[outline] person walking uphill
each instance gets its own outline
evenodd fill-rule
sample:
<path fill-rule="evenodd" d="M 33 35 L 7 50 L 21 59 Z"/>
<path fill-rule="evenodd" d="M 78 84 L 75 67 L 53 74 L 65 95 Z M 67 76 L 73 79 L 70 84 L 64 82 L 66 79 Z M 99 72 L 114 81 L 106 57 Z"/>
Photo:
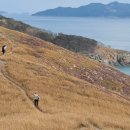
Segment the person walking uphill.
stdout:
<path fill-rule="evenodd" d="M 39 95 L 35 93 L 34 96 L 34 104 L 37 108 L 38 107 L 39 99 L 40 99 Z"/>
<path fill-rule="evenodd" d="M 3 55 L 5 54 L 7 49 L 7 45 L 3 45 L 2 47 L 2 51 Z"/>

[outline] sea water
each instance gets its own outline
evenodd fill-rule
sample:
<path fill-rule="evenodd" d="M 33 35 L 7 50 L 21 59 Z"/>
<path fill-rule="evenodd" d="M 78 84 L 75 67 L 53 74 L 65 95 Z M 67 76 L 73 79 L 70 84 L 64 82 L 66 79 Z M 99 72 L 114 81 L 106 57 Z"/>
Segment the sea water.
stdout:
<path fill-rule="evenodd" d="M 6 15 L 9 17 L 19 20 L 36 27 L 48 30 L 49 31 L 56 33 L 62 33 L 69 34 L 78 35 L 94 39 L 100 42 L 110 46 L 113 48 L 118 49 L 130 51 L 130 18 L 123 18 L 125 19 L 117 18 L 91 18 L 73 17 L 41 17 L 37 16 L 21 15 Z M 130 67 L 120 67 L 119 69 L 123 72 L 130 75 Z"/>

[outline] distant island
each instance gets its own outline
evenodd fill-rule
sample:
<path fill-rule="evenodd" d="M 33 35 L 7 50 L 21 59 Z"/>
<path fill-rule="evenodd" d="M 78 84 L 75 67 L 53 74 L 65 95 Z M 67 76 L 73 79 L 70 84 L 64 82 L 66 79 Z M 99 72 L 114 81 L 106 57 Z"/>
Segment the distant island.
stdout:
<path fill-rule="evenodd" d="M 6 14 L 8 13 L 4 11 L 0 11 L 0 15 Z"/>
<path fill-rule="evenodd" d="M 50 9 L 32 14 L 34 16 L 59 16 L 76 17 L 120 17 L 124 18 L 126 17 L 130 17 L 130 4 L 126 3 L 113 2 L 108 4 L 97 3 L 93 3 L 83 6 L 77 7 L 79 8 L 63 7 L 59 7 L 54 9 Z"/>

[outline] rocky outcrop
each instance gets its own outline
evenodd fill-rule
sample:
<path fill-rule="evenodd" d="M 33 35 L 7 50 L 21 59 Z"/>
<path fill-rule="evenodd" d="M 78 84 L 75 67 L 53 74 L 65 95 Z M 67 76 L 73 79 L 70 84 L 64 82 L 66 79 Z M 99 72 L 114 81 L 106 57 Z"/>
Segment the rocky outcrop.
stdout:
<path fill-rule="evenodd" d="M 89 57 L 99 61 L 103 63 L 108 64 L 114 66 L 125 66 L 130 65 L 130 52 L 119 50 L 114 49 L 107 47 L 98 46 L 95 50 L 94 54 L 90 54 Z"/>
<path fill-rule="evenodd" d="M 116 55 L 114 55 L 113 54 L 112 59 L 106 59 L 108 58 L 102 55 L 94 54 L 89 54 L 89 58 L 96 60 L 105 64 L 111 65 L 114 66 L 125 66 L 130 65 L 130 53 L 126 53 L 120 54 L 120 53 Z"/>

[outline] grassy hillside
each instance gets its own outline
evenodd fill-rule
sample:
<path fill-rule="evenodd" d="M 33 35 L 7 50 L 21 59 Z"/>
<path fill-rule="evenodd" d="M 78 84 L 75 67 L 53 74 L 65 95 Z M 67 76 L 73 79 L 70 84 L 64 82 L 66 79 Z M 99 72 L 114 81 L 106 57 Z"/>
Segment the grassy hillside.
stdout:
<path fill-rule="evenodd" d="M 10 18 L 5 18 L 7 17 L 0 16 L 0 26 L 6 27 L 6 28 L 18 31 L 34 36 L 42 39 L 52 43 L 59 46 L 63 47 L 74 52 L 79 53 L 88 57 L 107 64 L 114 66 L 125 65 L 129 65 L 130 63 L 130 53 L 125 51 L 116 50 L 108 47 L 106 47 L 102 44 L 100 44 L 95 40 L 88 38 L 87 38 L 80 36 L 71 35 L 61 34 L 62 33 L 57 34 L 36 28 L 26 24 L 19 21 L 14 20 Z"/>
<path fill-rule="evenodd" d="M 8 53 L 4 56 L 0 55 L 0 66 L 1 70 L 0 75 L 0 96 L 1 100 L 0 102 L 1 106 L 0 113 L 0 129 L 3 130 L 50 130 L 119 130 L 130 130 L 130 100 L 129 102 L 130 90 L 129 86 L 130 84 L 130 77 L 127 76 L 110 67 L 75 53 L 69 51 L 57 46 L 34 37 L 0 27 L 0 46 L 6 43 L 8 44 Z M 37 92 L 40 96 L 40 101 L 39 110 L 34 107 L 32 101 L 34 92 Z"/>

